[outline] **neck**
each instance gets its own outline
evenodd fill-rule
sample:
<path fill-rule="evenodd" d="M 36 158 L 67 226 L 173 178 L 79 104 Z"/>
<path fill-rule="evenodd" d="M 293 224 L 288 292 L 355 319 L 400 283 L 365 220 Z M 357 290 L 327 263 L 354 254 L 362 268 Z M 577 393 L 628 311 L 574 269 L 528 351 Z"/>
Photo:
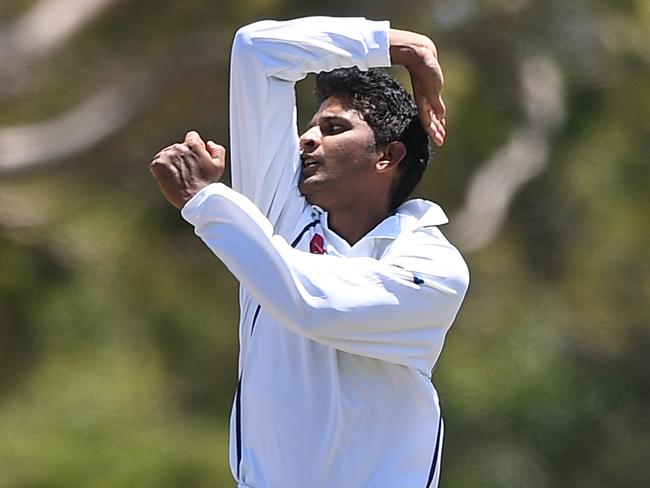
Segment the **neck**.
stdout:
<path fill-rule="evenodd" d="M 374 228 L 390 214 L 389 205 L 360 208 L 350 208 L 328 211 L 328 226 L 351 245 L 353 245 Z"/>

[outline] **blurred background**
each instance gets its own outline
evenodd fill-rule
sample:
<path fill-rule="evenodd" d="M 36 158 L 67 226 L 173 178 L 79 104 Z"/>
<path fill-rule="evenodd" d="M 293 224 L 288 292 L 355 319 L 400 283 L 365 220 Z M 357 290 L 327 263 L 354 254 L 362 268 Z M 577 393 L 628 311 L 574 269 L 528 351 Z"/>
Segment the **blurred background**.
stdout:
<path fill-rule="evenodd" d="M 643 0 L 460 0 L 344 1 L 252 0 L 238 3 L 214 0 L 3 0 L 0 4 L 0 488 L 232 487 L 227 461 L 227 424 L 236 382 L 237 334 L 237 284 L 159 193 L 147 169 L 157 150 L 181 139 L 189 128 L 227 145 L 227 91 L 229 46 L 236 28 L 255 20 L 319 14 L 356 15 L 392 20 L 392 26 L 425 33 L 437 42 L 446 76 L 445 95 L 448 111 L 448 143 L 436 152 L 418 194 L 442 204 L 453 220 L 443 231 L 462 249 L 472 272 L 472 286 L 434 374 L 447 424 L 441 487 L 650 487 L 650 156 L 650 2 Z M 314 110 L 309 78 L 298 86 L 302 123 Z"/>

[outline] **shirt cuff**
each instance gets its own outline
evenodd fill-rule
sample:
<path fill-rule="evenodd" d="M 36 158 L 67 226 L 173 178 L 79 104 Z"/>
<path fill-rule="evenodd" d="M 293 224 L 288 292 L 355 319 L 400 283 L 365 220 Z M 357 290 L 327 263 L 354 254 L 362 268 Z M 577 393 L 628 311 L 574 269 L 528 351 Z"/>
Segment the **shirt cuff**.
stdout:
<path fill-rule="evenodd" d="M 369 50 L 366 60 L 369 67 L 391 67 L 390 50 L 389 52 L 390 44 L 389 36 L 390 30 L 390 21 L 375 21 L 367 20 L 367 29 L 364 36 Z"/>
<path fill-rule="evenodd" d="M 189 223 L 195 226 L 199 223 L 200 219 L 202 205 L 210 196 L 224 194 L 225 191 L 231 191 L 227 186 L 222 183 L 212 183 L 203 188 L 188 201 L 181 210 L 181 216 Z"/>

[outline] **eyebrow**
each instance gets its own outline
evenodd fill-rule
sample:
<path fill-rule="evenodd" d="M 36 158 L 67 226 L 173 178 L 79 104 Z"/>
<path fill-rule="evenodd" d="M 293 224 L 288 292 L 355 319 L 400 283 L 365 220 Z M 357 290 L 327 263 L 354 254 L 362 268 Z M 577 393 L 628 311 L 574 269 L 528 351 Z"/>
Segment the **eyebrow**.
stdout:
<path fill-rule="evenodd" d="M 334 120 L 341 120 L 350 123 L 349 119 L 339 115 L 326 115 L 322 117 L 321 116 L 321 121 L 326 122 Z M 311 129 L 313 127 L 317 125 L 315 120 L 312 118 L 307 127 L 307 129 Z"/>

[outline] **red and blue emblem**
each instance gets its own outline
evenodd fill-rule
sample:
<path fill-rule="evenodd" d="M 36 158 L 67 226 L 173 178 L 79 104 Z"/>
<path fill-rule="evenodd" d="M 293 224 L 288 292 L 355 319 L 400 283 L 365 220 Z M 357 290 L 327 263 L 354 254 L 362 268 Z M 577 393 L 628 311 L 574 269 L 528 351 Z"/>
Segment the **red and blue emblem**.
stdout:
<path fill-rule="evenodd" d="M 312 238 L 310 242 L 310 252 L 313 254 L 327 254 L 324 243 L 324 237 L 319 234 L 315 234 Z"/>

